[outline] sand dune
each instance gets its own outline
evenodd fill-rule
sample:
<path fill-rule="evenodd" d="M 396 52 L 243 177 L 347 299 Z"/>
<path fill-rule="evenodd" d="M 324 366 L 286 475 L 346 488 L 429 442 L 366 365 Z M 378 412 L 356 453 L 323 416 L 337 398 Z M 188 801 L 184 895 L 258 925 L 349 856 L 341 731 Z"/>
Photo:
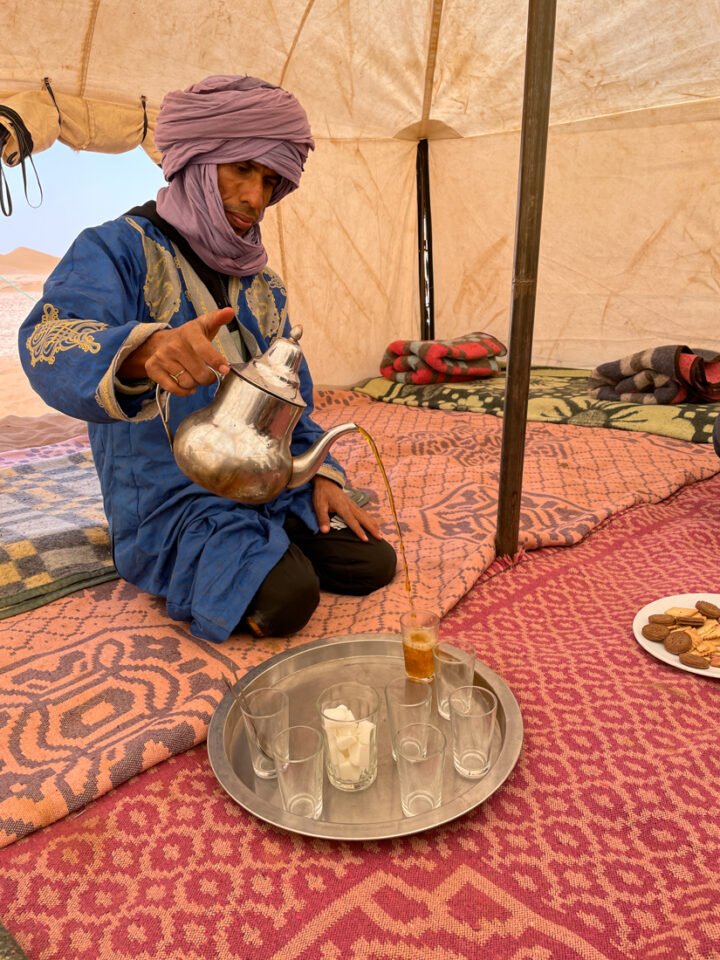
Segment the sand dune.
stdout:
<path fill-rule="evenodd" d="M 10 279 L 16 276 L 34 275 L 42 277 L 46 277 L 59 262 L 59 258 L 39 251 L 24 247 L 16 247 L 11 253 L 0 255 L 0 273 Z"/>

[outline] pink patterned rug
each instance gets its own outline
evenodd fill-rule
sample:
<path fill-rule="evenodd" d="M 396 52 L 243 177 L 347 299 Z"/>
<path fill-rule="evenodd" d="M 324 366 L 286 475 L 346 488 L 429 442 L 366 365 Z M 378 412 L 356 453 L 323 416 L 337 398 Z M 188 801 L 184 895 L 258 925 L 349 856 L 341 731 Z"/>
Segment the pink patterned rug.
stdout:
<path fill-rule="evenodd" d="M 56 820 L 149 767 L 204 741 L 212 712 L 224 693 L 222 674 L 228 675 L 234 662 L 243 673 L 279 651 L 318 638 L 363 632 L 396 632 L 407 605 L 404 578 L 400 569 L 393 583 L 367 598 L 325 595 L 306 629 L 290 638 L 253 641 L 241 634 L 218 646 L 192 637 L 186 625 L 168 620 L 163 603 L 120 580 L 103 584 L 0 622 L 0 847 Z M 415 596 L 431 609 L 446 614 L 493 562 L 502 422 L 493 416 L 435 410 L 414 410 L 376 402 L 348 391 L 321 391 L 318 417 L 326 427 L 351 419 L 362 424 L 378 442 L 397 501 Z M 662 500 L 684 485 L 718 473 L 720 462 L 710 447 L 651 435 L 532 422 L 528 427 L 520 537 L 524 550 L 576 543 L 609 517 L 633 505 Z M 383 518 L 386 535 L 397 544 L 385 494 L 374 458 L 360 436 L 353 434 L 337 443 L 339 458 L 353 462 L 352 485 L 369 492 L 375 514 Z M 20 564 L 29 544 L 19 542 Z M 6 576 L 14 562 L 11 555 L 2 572 Z"/>
<path fill-rule="evenodd" d="M 443 828 L 399 840 L 357 844 L 317 841 L 285 833 L 254 818 L 227 798 L 211 774 L 204 746 L 170 759 L 97 800 L 81 811 L 0 851 L 0 915 L 32 960 L 250 960 L 451 960 L 715 960 L 719 956 L 720 836 L 717 811 L 720 777 L 716 722 L 719 682 L 662 664 L 639 648 L 630 629 L 635 612 L 654 598 L 685 592 L 718 592 L 717 545 L 720 540 L 720 476 L 687 487 L 662 503 L 639 507 L 609 521 L 572 549 L 541 549 L 514 567 L 482 579 L 443 621 L 443 633 L 475 646 L 479 656 L 504 678 L 518 698 L 525 724 L 524 750 L 511 777 L 486 803 Z"/>

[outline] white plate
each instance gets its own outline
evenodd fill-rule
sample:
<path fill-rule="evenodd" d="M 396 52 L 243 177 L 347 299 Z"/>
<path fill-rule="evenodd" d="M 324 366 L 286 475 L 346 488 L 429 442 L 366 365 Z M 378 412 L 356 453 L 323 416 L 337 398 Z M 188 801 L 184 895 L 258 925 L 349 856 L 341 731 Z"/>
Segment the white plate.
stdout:
<path fill-rule="evenodd" d="M 662 642 L 648 641 L 642 634 L 642 629 L 647 623 L 650 615 L 663 613 L 671 607 L 679 607 L 692 608 L 698 600 L 705 600 L 716 605 L 720 606 L 720 594 L 704 593 L 692 593 L 665 597 L 651 602 L 638 611 L 633 622 L 633 629 L 636 640 L 645 650 L 657 659 L 678 669 L 708 677 L 720 678 L 720 667 L 710 667 L 706 669 L 701 669 L 687 666 L 681 663 L 677 655 L 668 652 Z"/>

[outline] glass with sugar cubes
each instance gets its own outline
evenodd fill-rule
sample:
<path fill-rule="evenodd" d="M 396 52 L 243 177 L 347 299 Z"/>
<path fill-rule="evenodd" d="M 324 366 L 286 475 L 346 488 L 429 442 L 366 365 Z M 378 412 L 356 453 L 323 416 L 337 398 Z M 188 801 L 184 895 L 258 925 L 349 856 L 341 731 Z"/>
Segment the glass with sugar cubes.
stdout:
<path fill-rule="evenodd" d="M 321 693 L 317 702 L 325 746 L 325 759 L 328 778 L 332 785 L 343 791 L 360 791 L 370 787 L 377 777 L 377 731 L 380 701 L 378 693 L 372 686 L 354 681 L 335 683 Z"/>

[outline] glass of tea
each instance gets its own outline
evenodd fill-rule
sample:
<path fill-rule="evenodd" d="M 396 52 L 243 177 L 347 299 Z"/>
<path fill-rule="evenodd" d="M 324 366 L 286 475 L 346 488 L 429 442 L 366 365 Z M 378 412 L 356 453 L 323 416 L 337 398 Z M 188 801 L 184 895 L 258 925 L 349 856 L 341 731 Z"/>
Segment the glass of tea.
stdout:
<path fill-rule="evenodd" d="M 427 683 L 432 681 L 434 674 L 433 649 L 438 640 L 439 616 L 429 610 L 415 609 L 401 617 L 404 661 L 407 676 L 412 680 Z"/>

